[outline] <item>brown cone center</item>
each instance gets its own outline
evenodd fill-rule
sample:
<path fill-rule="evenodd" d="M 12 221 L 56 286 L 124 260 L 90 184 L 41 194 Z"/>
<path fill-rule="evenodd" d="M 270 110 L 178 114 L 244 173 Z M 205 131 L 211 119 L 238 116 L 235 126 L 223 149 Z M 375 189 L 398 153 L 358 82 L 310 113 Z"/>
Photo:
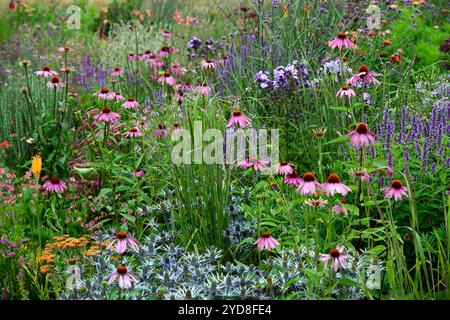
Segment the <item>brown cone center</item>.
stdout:
<path fill-rule="evenodd" d="M 127 269 L 126 266 L 122 265 L 121 265 L 117 267 L 117 273 L 121 274 L 122 275 L 126 274 L 127 273 Z"/>
<path fill-rule="evenodd" d="M 331 248 L 330 255 L 334 258 L 336 258 L 340 256 L 340 252 L 337 248 L 333 248 L 332 250 Z"/>
<path fill-rule="evenodd" d="M 360 134 L 367 134 L 369 130 L 368 127 L 365 123 L 359 123 L 356 127 L 355 131 Z"/>
<path fill-rule="evenodd" d="M 310 172 L 308 172 L 304 174 L 303 180 L 307 182 L 311 182 L 316 180 L 316 178 L 314 174 Z"/>
<path fill-rule="evenodd" d="M 60 181 L 60 179 L 55 177 L 52 177 L 50 180 L 52 184 L 58 184 Z"/>
<path fill-rule="evenodd" d="M 399 180 L 393 180 L 391 184 L 391 187 L 395 189 L 401 189 L 402 187 L 402 182 Z"/>
<path fill-rule="evenodd" d="M 334 174 L 330 174 L 327 180 L 328 183 L 340 183 L 340 177 L 339 179 L 338 175 Z"/>

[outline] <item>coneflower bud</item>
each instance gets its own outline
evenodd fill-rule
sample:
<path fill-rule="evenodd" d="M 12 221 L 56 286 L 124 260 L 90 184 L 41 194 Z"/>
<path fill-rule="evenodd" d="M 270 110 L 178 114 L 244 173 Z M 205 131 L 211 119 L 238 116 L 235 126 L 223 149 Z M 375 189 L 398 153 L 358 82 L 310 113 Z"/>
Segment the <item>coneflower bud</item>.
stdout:
<path fill-rule="evenodd" d="M 401 61 L 401 57 L 397 55 L 390 55 L 389 57 L 388 55 L 388 59 L 392 62 L 395 63 L 399 63 Z"/>
<path fill-rule="evenodd" d="M 326 128 L 320 128 L 318 129 L 314 129 L 312 130 L 315 136 L 319 138 L 323 137 L 326 134 L 327 130 Z"/>
<path fill-rule="evenodd" d="M 409 233 L 405 233 L 404 238 L 405 241 L 408 241 L 410 238 L 410 234 Z"/>

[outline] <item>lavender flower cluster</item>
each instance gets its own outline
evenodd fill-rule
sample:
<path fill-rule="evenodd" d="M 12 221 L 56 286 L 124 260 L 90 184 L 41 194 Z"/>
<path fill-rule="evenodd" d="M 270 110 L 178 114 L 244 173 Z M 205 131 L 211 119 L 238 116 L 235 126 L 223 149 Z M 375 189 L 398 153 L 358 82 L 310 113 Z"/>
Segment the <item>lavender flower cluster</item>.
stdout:
<path fill-rule="evenodd" d="M 94 87 L 102 87 L 106 86 L 107 72 L 101 65 L 97 66 L 93 64 L 89 56 L 85 56 L 80 66 L 78 71 L 75 76 L 74 81 L 74 86 L 79 88 L 86 92 L 91 92 Z"/>
<path fill-rule="evenodd" d="M 210 56 L 217 56 L 217 52 L 225 48 L 225 43 L 219 41 L 212 38 L 203 41 L 197 37 L 193 36 L 187 43 L 189 56 L 190 58 L 199 57 L 207 58 Z"/>
<path fill-rule="evenodd" d="M 307 80 L 308 78 L 308 69 L 305 63 L 296 60 L 286 66 L 279 66 L 273 70 L 273 80 L 270 79 L 270 73 L 265 70 L 258 71 L 255 76 L 255 80 L 259 85 L 261 89 L 269 89 L 290 91 L 297 87 L 303 86 L 307 88 L 311 87 L 311 83 Z"/>
<path fill-rule="evenodd" d="M 3 256 L 7 258 L 11 258 L 15 256 L 22 245 L 30 241 L 30 239 L 26 238 L 24 238 L 18 243 L 13 242 L 7 239 L 0 239 L 0 257 Z"/>
<path fill-rule="evenodd" d="M 320 75 L 324 75 L 324 74 L 330 77 L 337 83 L 341 79 L 345 78 L 344 72 L 348 75 L 352 74 L 352 70 L 347 64 L 347 63 L 341 61 L 340 58 L 330 59 L 332 58 L 328 56 L 326 57 L 321 62 L 321 68 L 317 70 L 317 74 Z"/>
<path fill-rule="evenodd" d="M 421 170 L 425 171 L 429 170 L 434 173 L 437 167 L 437 162 L 442 161 L 447 170 L 450 166 L 450 159 L 449 154 L 445 151 L 450 149 L 450 144 L 448 137 L 450 130 L 450 103 L 448 99 L 450 88 L 448 77 L 442 77 L 434 83 L 427 83 L 419 82 L 416 87 L 421 104 L 414 108 L 407 105 L 403 106 L 400 115 L 400 119 L 395 119 L 395 116 L 385 109 L 382 119 L 382 122 L 376 126 L 376 131 L 382 142 L 382 148 L 387 156 L 388 165 L 392 167 L 394 161 L 393 148 L 393 142 L 398 146 L 402 146 L 403 158 L 407 163 L 412 163 L 410 159 L 416 159 L 421 162 Z"/>

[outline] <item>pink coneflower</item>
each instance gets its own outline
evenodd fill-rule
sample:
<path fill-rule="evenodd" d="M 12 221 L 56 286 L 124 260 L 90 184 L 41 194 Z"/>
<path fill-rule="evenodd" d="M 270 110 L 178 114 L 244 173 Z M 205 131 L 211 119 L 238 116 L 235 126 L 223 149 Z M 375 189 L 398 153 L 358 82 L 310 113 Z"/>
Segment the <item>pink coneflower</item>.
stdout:
<path fill-rule="evenodd" d="M 121 265 L 119 266 L 118 266 L 115 272 L 113 272 L 108 282 L 109 285 L 113 283 L 118 277 L 119 279 L 119 287 L 122 289 L 127 289 L 132 288 L 132 282 L 136 283 L 139 281 L 138 280 L 135 275 L 128 270 L 126 266 L 122 265 Z"/>
<path fill-rule="evenodd" d="M 119 101 L 123 101 L 125 100 L 124 96 L 123 96 L 118 92 L 112 92 L 111 94 L 113 98 L 112 100 L 114 100 L 118 102 Z"/>
<path fill-rule="evenodd" d="M 100 100 L 112 100 L 115 98 L 115 94 L 114 93 L 109 91 L 110 90 L 104 87 L 100 89 L 100 91 L 94 93 L 93 95 L 97 96 Z"/>
<path fill-rule="evenodd" d="M 141 61 L 146 59 L 147 57 L 148 56 L 144 53 L 139 53 L 138 55 L 138 59 L 141 60 Z"/>
<path fill-rule="evenodd" d="M 393 168 L 389 166 L 386 166 L 386 175 L 387 173 L 388 177 L 392 177 L 392 176 L 394 172 Z"/>
<path fill-rule="evenodd" d="M 116 113 L 112 112 L 110 108 L 105 107 L 105 109 L 104 107 L 101 113 L 100 113 L 94 118 L 96 122 L 114 123 L 115 122 L 119 119 L 120 119 L 120 115 Z"/>
<path fill-rule="evenodd" d="M 328 203 L 328 201 L 321 198 L 317 198 L 319 199 L 309 199 L 305 200 L 305 204 L 306 204 L 313 207 L 325 207 Z"/>
<path fill-rule="evenodd" d="M 207 96 L 211 94 L 212 92 L 212 88 L 210 87 L 205 83 L 201 83 L 194 87 L 194 91 L 202 95 L 207 95 Z"/>
<path fill-rule="evenodd" d="M 335 174 L 330 174 L 326 182 L 322 185 L 322 189 L 326 192 L 327 196 L 334 196 L 335 192 L 340 194 L 344 196 L 349 192 L 351 192 L 351 189 L 346 186 L 345 184 L 341 183 L 340 178 Z"/>
<path fill-rule="evenodd" d="M 342 246 L 338 246 L 335 248 L 331 249 L 330 253 L 328 254 L 322 254 L 320 258 L 320 260 L 324 262 L 324 268 L 328 268 L 327 267 L 329 260 L 332 260 L 332 267 L 335 272 L 337 272 L 339 265 L 340 264 L 343 269 L 347 269 L 346 261 L 347 255 L 343 253 L 345 249 L 346 248 Z"/>
<path fill-rule="evenodd" d="M 264 232 L 260 235 L 262 236 L 254 242 L 254 245 L 257 245 L 257 247 L 259 251 L 262 251 L 263 249 L 270 250 L 274 248 L 279 245 L 278 241 L 273 237 L 271 236 L 269 232 Z"/>
<path fill-rule="evenodd" d="M 171 131 L 171 133 L 172 139 L 176 139 L 175 140 L 179 138 L 181 134 L 181 130 L 179 124 L 177 123 L 175 123 Z"/>
<path fill-rule="evenodd" d="M 118 77 L 123 74 L 124 71 L 123 68 L 119 67 L 115 67 L 112 73 L 111 74 L 112 77 Z"/>
<path fill-rule="evenodd" d="M 184 92 L 182 90 L 178 90 L 175 98 L 178 104 L 181 105 L 183 103 L 184 99 Z"/>
<path fill-rule="evenodd" d="M 305 173 L 302 180 L 300 181 L 299 186 L 296 190 L 300 192 L 300 194 L 304 196 L 308 196 L 312 195 L 321 190 L 321 185 L 316 179 L 315 175 L 311 172 L 306 172 L 308 173 Z"/>
<path fill-rule="evenodd" d="M 200 63 L 201 67 L 206 70 L 212 70 L 216 68 L 218 64 L 217 63 L 215 60 L 201 60 Z"/>
<path fill-rule="evenodd" d="M 158 55 L 163 58 L 168 56 L 169 54 L 174 52 L 174 48 L 173 47 L 165 46 L 163 47 L 158 51 Z"/>
<path fill-rule="evenodd" d="M 68 53 L 73 51 L 73 49 L 66 47 L 61 47 L 57 49 L 58 52 L 63 53 Z"/>
<path fill-rule="evenodd" d="M 297 173 L 293 172 L 285 177 L 283 181 L 286 184 L 290 185 L 295 186 L 299 185 L 302 180 L 300 176 Z"/>
<path fill-rule="evenodd" d="M 143 170 L 139 169 L 138 168 L 136 172 L 133 172 L 129 175 L 132 177 L 134 177 L 143 178 L 145 173 L 144 172 Z"/>
<path fill-rule="evenodd" d="M 228 62 L 228 57 L 226 56 L 224 56 L 216 62 L 218 62 L 218 64 L 223 65 Z"/>
<path fill-rule="evenodd" d="M 35 75 L 41 75 L 45 78 L 54 77 L 52 76 L 57 76 L 57 72 L 51 70 L 49 66 L 44 66 L 42 69 L 34 72 Z"/>
<path fill-rule="evenodd" d="M 158 82 L 162 84 L 166 83 L 167 85 L 171 86 L 175 85 L 176 81 L 175 79 L 170 73 L 166 72 L 163 76 L 158 78 Z"/>
<path fill-rule="evenodd" d="M 256 171 L 260 170 L 261 172 L 262 168 L 266 167 L 269 162 L 265 160 L 259 160 L 255 157 L 251 156 L 253 157 L 246 158 L 248 159 L 242 161 L 237 164 L 238 167 L 244 169 L 248 169 L 248 168 L 253 166 L 253 169 Z"/>
<path fill-rule="evenodd" d="M 135 109 L 139 108 L 140 105 L 139 104 L 136 100 L 132 98 L 128 98 L 126 102 L 122 105 L 125 109 Z"/>
<path fill-rule="evenodd" d="M 225 126 L 230 127 L 234 125 L 238 125 L 241 129 L 242 128 L 251 123 L 249 118 L 248 118 L 244 115 L 242 113 L 239 109 L 237 109 L 233 111 L 229 121 L 227 125 Z"/>
<path fill-rule="evenodd" d="M 144 58 L 148 59 L 150 56 L 154 55 L 154 54 L 151 50 L 147 50 L 142 54 Z"/>
<path fill-rule="evenodd" d="M 338 98 L 343 98 L 344 96 L 350 98 L 355 96 L 355 91 L 346 86 L 343 86 L 342 88 L 338 90 L 336 96 L 340 97 Z"/>
<path fill-rule="evenodd" d="M 363 169 L 351 169 L 350 172 L 357 177 L 363 182 L 370 181 L 370 177 L 367 171 Z"/>
<path fill-rule="evenodd" d="M 345 217 L 346 215 L 347 217 L 348 213 L 347 209 L 340 205 L 336 205 L 332 207 L 332 211 L 336 214 L 340 215 Z"/>
<path fill-rule="evenodd" d="M 242 169 L 247 169 L 253 165 L 250 162 L 249 158 L 246 159 L 238 163 L 237 166 Z"/>
<path fill-rule="evenodd" d="M 172 35 L 170 31 L 166 30 L 162 33 L 162 37 L 167 38 L 171 37 Z"/>
<path fill-rule="evenodd" d="M 167 137 L 168 135 L 168 131 L 165 126 L 166 125 L 160 124 L 158 124 L 158 128 L 155 130 L 154 135 L 159 138 L 160 137 Z"/>
<path fill-rule="evenodd" d="M 163 67 L 166 65 L 154 54 L 148 55 L 147 62 L 150 62 L 153 66 L 154 67 L 158 69 Z"/>
<path fill-rule="evenodd" d="M 362 65 L 359 69 L 358 72 L 360 73 L 352 75 L 352 77 L 346 82 L 350 85 L 356 85 L 359 81 L 363 85 L 369 86 L 372 82 L 375 86 L 379 84 L 379 82 L 376 78 L 376 77 L 381 75 L 375 72 L 371 71 L 370 72 L 366 65 Z"/>
<path fill-rule="evenodd" d="M 253 165 L 254 170 L 256 171 L 260 171 L 268 165 L 269 161 L 261 159 L 257 159 L 254 157 L 250 157 L 249 160 L 250 164 Z"/>
<path fill-rule="evenodd" d="M 191 85 L 189 81 L 188 81 L 184 83 L 179 83 L 176 85 L 176 89 L 178 90 L 189 91 L 191 89 Z"/>
<path fill-rule="evenodd" d="M 327 43 L 332 49 L 337 48 L 340 50 L 341 50 L 345 47 L 346 48 L 351 48 L 355 47 L 355 44 L 347 38 L 346 34 L 343 32 L 339 32 L 336 38 L 335 38 Z"/>
<path fill-rule="evenodd" d="M 131 249 L 137 252 L 139 252 L 139 247 L 137 241 L 133 238 L 129 236 L 128 236 L 127 232 L 123 231 L 119 231 L 121 232 L 117 232 L 115 236 L 113 237 L 113 241 L 109 244 L 107 248 L 111 248 L 114 244 L 116 247 L 116 252 L 120 254 L 124 253 L 127 249 L 127 245 L 129 245 Z"/>
<path fill-rule="evenodd" d="M 130 129 L 123 134 L 126 138 L 130 138 L 141 137 L 142 135 L 142 134 L 138 127 L 134 127 Z"/>
<path fill-rule="evenodd" d="M 292 164 L 286 161 L 281 161 L 277 166 L 276 170 L 277 174 L 282 175 L 288 175 L 294 172 L 293 164 Z"/>
<path fill-rule="evenodd" d="M 52 89 L 55 88 L 64 88 L 64 86 L 65 86 L 63 82 L 61 82 L 57 76 L 53 76 L 51 80 L 47 82 L 47 87 Z"/>
<path fill-rule="evenodd" d="M 394 200 L 398 200 L 400 201 L 402 200 L 402 196 L 406 196 L 404 197 L 409 198 L 407 191 L 409 190 L 407 188 L 403 186 L 401 181 L 399 180 L 393 180 L 388 188 L 382 189 L 382 193 L 383 192 L 385 197 L 389 199 L 393 199 L 391 198 L 394 197 Z"/>
<path fill-rule="evenodd" d="M 75 71 L 75 69 L 70 67 L 64 67 L 66 68 L 61 68 L 59 69 L 60 71 L 68 74 Z"/>
<path fill-rule="evenodd" d="M 131 53 L 127 56 L 128 61 L 132 61 L 136 59 L 135 54 Z"/>
<path fill-rule="evenodd" d="M 67 187 L 66 183 L 62 180 L 58 178 L 54 177 L 51 178 L 51 179 L 45 182 L 43 186 L 44 190 L 51 192 L 52 191 L 58 193 L 63 193 L 64 191 Z"/>
<path fill-rule="evenodd" d="M 173 65 L 169 67 L 167 71 L 170 73 L 176 74 L 181 73 L 182 73 L 183 69 L 179 66 L 177 65 Z"/>
<path fill-rule="evenodd" d="M 356 126 L 355 130 L 352 131 L 346 135 L 346 137 L 350 137 L 350 143 L 355 147 L 359 147 L 368 146 L 373 143 L 375 142 L 375 138 L 374 133 L 370 131 L 366 123 L 361 122 Z"/>

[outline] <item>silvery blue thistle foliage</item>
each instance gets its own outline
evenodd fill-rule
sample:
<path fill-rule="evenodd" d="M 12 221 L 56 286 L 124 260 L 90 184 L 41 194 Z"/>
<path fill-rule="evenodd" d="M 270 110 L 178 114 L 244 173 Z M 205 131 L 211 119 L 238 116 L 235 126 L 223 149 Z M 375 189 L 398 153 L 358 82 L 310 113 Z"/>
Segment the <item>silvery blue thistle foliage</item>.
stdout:
<path fill-rule="evenodd" d="M 120 263 L 128 266 L 140 281 L 130 289 L 122 291 L 122 298 L 132 300 L 145 299 L 271 299 L 294 293 L 299 298 L 307 298 L 307 286 L 308 278 L 304 272 L 306 270 L 315 270 L 317 264 L 315 258 L 315 251 L 301 246 L 296 250 L 281 250 L 280 254 L 263 262 L 260 266 L 238 264 L 229 262 L 219 263 L 223 253 L 215 247 L 211 247 L 202 253 L 189 252 L 173 243 L 174 237 L 171 232 L 163 230 L 161 226 L 155 223 L 150 223 L 151 229 L 151 236 L 145 237 L 140 244 L 140 253 L 122 256 Z M 109 259 L 112 253 L 109 249 L 90 258 L 89 263 L 84 268 L 95 268 L 95 276 L 84 279 L 77 293 L 77 299 L 105 299 L 117 297 L 118 283 L 107 284 L 109 276 L 116 268 L 119 262 Z M 357 258 L 348 257 L 348 270 L 339 271 L 336 275 L 337 279 L 344 277 L 353 279 L 354 283 L 360 283 L 356 273 L 372 259 L 362 255 Z M 353 286 L 347 287 L 337 285 L 335 293 L 336 297 L 354 298 L 359 299 L 364 297 L 363 292 Z M 60 299 L 73 299 L 73 292 L 64 292 Z M 102 273 L 102 264 L 105 264 L 105 269 Z M 356 269 L 352 268 L 356 260 Z M 354 256 L 354 251 L 349 253 Z"/>

